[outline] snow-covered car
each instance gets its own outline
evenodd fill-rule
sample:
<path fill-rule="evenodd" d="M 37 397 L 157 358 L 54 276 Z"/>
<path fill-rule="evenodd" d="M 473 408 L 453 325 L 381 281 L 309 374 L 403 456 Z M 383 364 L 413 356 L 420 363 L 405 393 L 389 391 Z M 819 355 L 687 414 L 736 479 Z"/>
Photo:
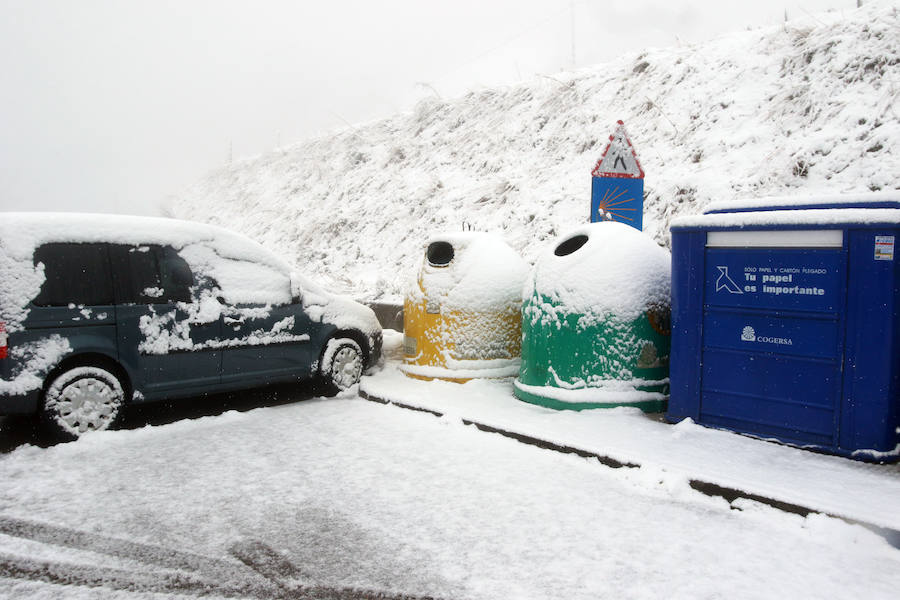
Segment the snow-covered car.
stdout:
<path fill-rule="evenodd" d="M 125 404 L 248 388 L 271 383 L 315 379 L 325 395 L 333 395 L 357 383 L 362 373 L 380 361 L 382 331 L 372 310 L 349 299 L 330 294 L 291 270 L 286 263 L 246 237 L 217 227 L 172 219 L 60 213 L 5 213 L 0 216 L 0 414 L 37 414 L 55 434 L 71 438 L 115 424 Z"/>

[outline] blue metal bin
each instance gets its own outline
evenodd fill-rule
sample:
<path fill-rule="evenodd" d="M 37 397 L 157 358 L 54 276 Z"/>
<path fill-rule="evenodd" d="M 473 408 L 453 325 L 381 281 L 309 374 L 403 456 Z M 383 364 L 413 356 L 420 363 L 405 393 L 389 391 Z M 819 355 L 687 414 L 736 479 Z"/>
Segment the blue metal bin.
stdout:
<path fill-rule="evenodd" d="M 781 198 L 747 202 L 713 203 L 702 216 L 678 218 L 672 223 L 672 310 L 671 391 L 667 420 L 673 423 L 689 417 L 699 423 L 865 460 L 887 461 L 900 459 L 900 261 L 895 245 L 900 235 L 900 192 L 797 200 Z"/>

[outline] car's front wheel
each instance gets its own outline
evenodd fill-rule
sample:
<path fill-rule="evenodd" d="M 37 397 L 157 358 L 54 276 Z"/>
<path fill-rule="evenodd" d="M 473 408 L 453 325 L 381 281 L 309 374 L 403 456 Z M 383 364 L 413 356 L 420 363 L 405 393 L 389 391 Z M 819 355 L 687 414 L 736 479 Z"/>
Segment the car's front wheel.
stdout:
<path fill-rule="evenodd" d="M 46 389 L 41 415 L 43 424 L 60 438 L 75 439 L 88 432 L 108 429 L 119 419 L 125 400 L 125 394 L 122 384 L 114 374 L 100 367 L 88 366 L 80 366 L 65 371 L 56 376 Z"/>
<path fill-rule="evenodd" d="M 351 338 L 336 338 L 328 341 L 322 355 L 319 372 L 324 395 L 332 396 L 348 389 L 360 381 L 364 367 L 364 355 L 358 343 Z"/>

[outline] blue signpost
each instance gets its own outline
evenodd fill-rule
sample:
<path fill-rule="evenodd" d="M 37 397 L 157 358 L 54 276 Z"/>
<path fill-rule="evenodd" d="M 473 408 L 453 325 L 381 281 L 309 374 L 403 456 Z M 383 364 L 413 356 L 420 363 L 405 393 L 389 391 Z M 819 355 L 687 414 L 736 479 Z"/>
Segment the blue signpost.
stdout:
<path fill-rule="evenodd" d="M 625 130 L 623 121 L 619 120 L 616 129 L 605 150 L 592 172 L 592 196 L 590 222 L 609 220 L 622 222 L 642 231 L 643 193 L 644 172 Z"/>

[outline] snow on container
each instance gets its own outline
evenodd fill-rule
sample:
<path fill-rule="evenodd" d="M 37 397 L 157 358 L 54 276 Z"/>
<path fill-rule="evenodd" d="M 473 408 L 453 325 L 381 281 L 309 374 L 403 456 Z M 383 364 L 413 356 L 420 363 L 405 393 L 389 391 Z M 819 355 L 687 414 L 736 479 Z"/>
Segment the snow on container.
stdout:
<path fill-rule="evenodd" d="M 428 240 L 424 258 L 416 280 L 410 287 L 404 302 L 404 363 L 400 369 L 408 376 L 423 379 L 437 378 L 461 382 L 474 378 L 515 376 L 518 371 L 521 341 L 521 289 L 529 268 L 520 256 L 502 240 L 491 234 L 479 232 L 466 232 L 440 235 Z"/>
<path fill-rule="evenodd" d="M 578 228 L 561 237 L 539 257 L 523 293 L 523 343 L 520 373 L 513 390 L 518 399 L 556 409 L 581 409 L 633 406 L 652 412 L 664 410 L 668 390 L 670 254 L 640 231 L 618 222 L 598 222 Z"/>
<path fill-rule="evenodd" d="M 673 423 L 688 417 L 703 424 L 867 460 L 897 460 L 900 456 L 900 268 L 895 246 L 900 232 L 900 192 L 806 198 L 779 198 L 711 204 L 702 216 L 676 218 L 672 225 L 673 270 L 673 333 L 671 398 L 666 419 Z"/>

